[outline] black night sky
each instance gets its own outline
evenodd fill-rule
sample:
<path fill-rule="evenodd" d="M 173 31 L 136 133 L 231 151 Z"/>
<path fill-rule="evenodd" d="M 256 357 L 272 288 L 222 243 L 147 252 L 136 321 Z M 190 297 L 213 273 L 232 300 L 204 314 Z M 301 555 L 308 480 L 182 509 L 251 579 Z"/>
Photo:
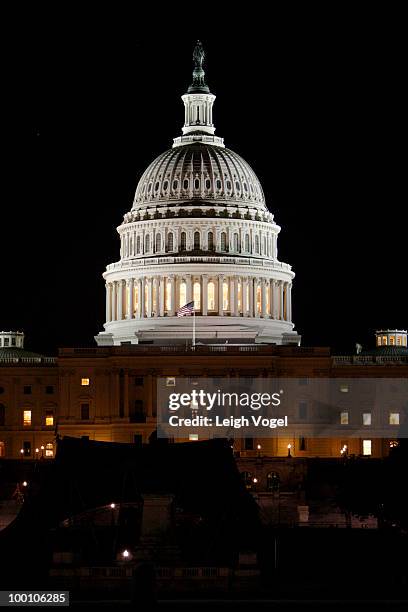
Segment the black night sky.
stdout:
<path fill-rule="evenodd" d="M 294 15 L 274 19 L 261 31 L 255 23 L 211 29 L 180 27 L 164 36 L 153 27 L 105 14 L 100 23 L 72 19 L 72 25 L 57 17 L 49 26 L 11 22 L 3 75 L 3 96 L 8 110 L 3 111 L 3 178 L 1 182 L 1 280 L 0 329 L 24 329 L 27 348 L 54 354 L 59 346 L 94 345 L 93 336 L 102 329 L 105 311 L 104 267 L 119 258 L 119 241 L 115 229 L 131 206 L 137 182 L 147 165 L 179 136 L 185 113 L 180 97 L 190 83 L 193 46 L 200 37 L 207 53 L 206 76 L 212 92 L 216 94 L 215 113 L 216 133 L 251 164 L 263 186 L 269 207 L 282 229 L 278 245 L 280 259 L 291 264 L 295 271 L 293 316 L 304 345 L 329 345 L 338 350 L 353 350 L 355 342 L 372 347 L 374 330 L 379 327 L 408 327 L 405 297 L 406 230 L 405 147 L 405 91 L 406 70 L 398 15 Z"/>

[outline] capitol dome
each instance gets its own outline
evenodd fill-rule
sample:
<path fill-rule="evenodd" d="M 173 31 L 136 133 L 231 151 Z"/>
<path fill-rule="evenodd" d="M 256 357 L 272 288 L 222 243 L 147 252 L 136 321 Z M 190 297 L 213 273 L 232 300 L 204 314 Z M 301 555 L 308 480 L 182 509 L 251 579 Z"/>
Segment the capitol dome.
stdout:
<path fill-rule="evenodd" d="M 277 243 L 280 230 L 267 206 L 260 182 L 249 164 L 238 154 L 225 147 L 223 139 L 215 134 L 213 119 L 213 106 L 215 98 L 205 83 L 203 65 L 204 53 L 200 42 L 194 52 L 193 82 L 182 98 L 185 109 L 185 120 L 181 135 L 173 139 L 173 146 L 155 159 L 143 173 L 138 183 L 132 207 L 117 230 L 121 241 L 119 261 L 108 265 L 103 275 L 106 283 L 106 320 L 103 331 L 95 337 L 98 345 L 113 345 L 147 343 L 161 344 L 194 342 L 211 343 L 254 343 L 299 344 L 300 340 L 292 322 L 292 283 L 294 274 L 290 265 L 279 261 Z M 180 316 L 180 309 L 188 304 L 194 316 Z M 191 317 L 195 321 L 193 338 Z"/>
<path fill-rule="evenodd" d="M 137 187 L 132 212 L 147 206 L 175 204 L 184 205 L 187 199 L 202 206 L 217 204 L 229 205 L 233 204 L 243 208 L 252 207 L 266 211 L 265 199 L 260 183 L 251 167 L 241 156 L 229 149 L 202 142 L 194 142 L 188 146 L 179 146 L 166 151 L 154 160 L 143 174 Z"/>

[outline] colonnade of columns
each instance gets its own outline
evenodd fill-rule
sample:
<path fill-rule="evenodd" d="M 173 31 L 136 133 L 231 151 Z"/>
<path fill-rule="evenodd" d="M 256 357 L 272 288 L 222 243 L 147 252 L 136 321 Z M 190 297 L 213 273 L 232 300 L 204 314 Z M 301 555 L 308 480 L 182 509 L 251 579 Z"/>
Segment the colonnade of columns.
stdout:
<path fill-rule="evenodd" d="M 155 275 L 108 282 L 106 286 L 106 322 L 126 319 L 175 316 L 178 309 L 185 304 L 194 300 L 194 307 L 197 315 L 235 316 L 269 318 L 288 321 L 292 320 L 291 282 L 277 279 L 266 279 L 261 277 L 230 275 L 195 275 L 191 274 L 179 275 L 172 274 L 168 275 Z"/>

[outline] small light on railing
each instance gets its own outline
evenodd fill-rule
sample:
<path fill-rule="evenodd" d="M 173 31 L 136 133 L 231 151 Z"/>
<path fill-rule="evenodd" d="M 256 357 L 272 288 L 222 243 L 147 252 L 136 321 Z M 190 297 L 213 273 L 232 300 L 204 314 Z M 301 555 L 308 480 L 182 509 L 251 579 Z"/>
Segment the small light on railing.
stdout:
<path fill-rule="evenodd" d="M 128 550 L 126 548 L 122 553 L 122 557 L 126 559 L 128 559 L 130 556 L 130 554 Z"/>
<path fill-rule="evenodd" d="M 111 509 L 115 509 L 116 505 L 115 503 L 111 503 L 110 506 Z"/>

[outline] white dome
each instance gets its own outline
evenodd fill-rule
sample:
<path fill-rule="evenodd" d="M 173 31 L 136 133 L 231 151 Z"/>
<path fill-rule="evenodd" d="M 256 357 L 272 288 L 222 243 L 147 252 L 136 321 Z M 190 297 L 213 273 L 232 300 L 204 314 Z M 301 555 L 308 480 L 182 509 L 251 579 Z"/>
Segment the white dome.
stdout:
<path fill-rule="evenodd" d="M 142 176 L 138 184 L 132 209 L 134 211 L 144 208 L 162 204 L 168 206 L 186 204 L 212 205 L 248 207 L 267 210 L 261 185 L 253 170 L 243 158 L 229 149 L 202 142 L 196 142 L 168 150 L 156 158 L 149 166 Z"/>

